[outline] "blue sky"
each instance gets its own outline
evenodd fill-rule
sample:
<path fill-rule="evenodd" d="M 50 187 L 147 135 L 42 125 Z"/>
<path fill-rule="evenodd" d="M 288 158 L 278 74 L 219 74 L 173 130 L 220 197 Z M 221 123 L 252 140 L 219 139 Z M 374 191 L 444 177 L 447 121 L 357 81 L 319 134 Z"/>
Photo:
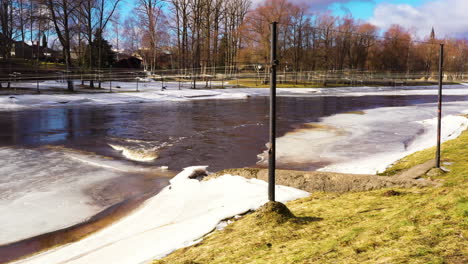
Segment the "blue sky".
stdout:
<path fill-rule="evenodd" d="M 378 4 L 386 3 L 391 4 L 407 4 L 416 7 L 420 6 L 426 0 L 353 0 L 346 3 L 337 3 L 331 4 L 329 8 L 332 10 L 335 15 L 342 16 L 346 15 L 347 13 L 351 13 L 354 18 L 358 18 L 360 19 L 367 20 L 373 16 L 374 10 Z"/>
<path fill-rule="evenodd" d="M 330 2 L 329 9 L 336 15 L 341 16 L 345 15 L 350 12 L 355 18 L 359 18 L 365 20 L 369 19 L 373 14 L 376 5 L 383 3 L 398 4 L 408 4 L 413 6 L 417 6 L 428 0 L 352 0 L 346 3 L 337 3 L 340 1 L 335 1 L 331 0 Z M 136 0 L 124 0 L 120 6 L 120 9 L 123 16 L 127 15 L 131 11 L 135 4 Z M 261 2 L 265 0 L 253 0 L 253 2 Z"/>
<path fill-rule="evenodd" d="M 459 37 L 468 38 L 468 19 L 466 19 L 466 10 L 468 10 L 468 0 L 288 0 L 297 3 L 307 3 L 320 10 L 330 10 L 334 15 L 343 16 L 350 13 L 353 17 L 373 24 L 384 30 L 394 24 L 399 24 L 411 31 L 416 36 L 422 38 L 426 37 L 433 26 L 438 37 Z M 124 18 L 132 9 L 136 0 L 123 0 L 120 9 Z M 266 0 L 251 0 L 254 7 Z"/>

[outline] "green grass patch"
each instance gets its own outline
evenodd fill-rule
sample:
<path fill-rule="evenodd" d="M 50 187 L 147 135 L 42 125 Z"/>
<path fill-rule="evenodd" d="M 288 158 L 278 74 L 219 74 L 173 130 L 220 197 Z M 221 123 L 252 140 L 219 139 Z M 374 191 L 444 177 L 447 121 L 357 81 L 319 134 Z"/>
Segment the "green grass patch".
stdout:
<path fill-rule="evenodd" d="M 312 193 L 310 197 L 286 203 L 294 216 L 274 218 L 263 210 L 244 216 L 221 231 L 217 231 L 206 237 L 196 245 L 178 250 L 161 260 L 155 260 L 153 264 L 172 263 L 347 263 L 467 263 L 468 195 L 467 191 L 468 161 L 468 133 L 466 130 L 460 137 L 443 144 L 442 157 L 450 171 L 433 179 L 442 183 L 439 187 L 384 190 L 340 194 L 328 193 Z M 433 158 L 435 149 L 428 149 L 406 157 L 390 168 L 386 173 L 390 175 Z"/>

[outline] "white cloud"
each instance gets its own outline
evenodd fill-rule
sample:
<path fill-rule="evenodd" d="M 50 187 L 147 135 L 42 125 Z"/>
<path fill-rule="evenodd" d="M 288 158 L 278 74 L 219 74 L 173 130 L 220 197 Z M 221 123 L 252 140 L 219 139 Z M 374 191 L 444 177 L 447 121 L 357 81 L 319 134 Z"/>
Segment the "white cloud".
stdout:
<path fill-rule="evenodd" d="M 320 10 L 327 9 L 331 4 L 340 3 L 346 3 L 354 0 L 289 0 L 289 2 L 300 5 L 304 5 L 309 7 L 314 10 Z M 252 7 L 254 8 L 256 7 L 260 4 L 265 2 L 267 0 L 251 0 L 252 2 Z M 368 2 L 373 0 L 356 0 L 362 2 Z"/>
<path fill-rule="evenodd" d="M 416 7 L 406 4 L 390 4 L 386 3 L 378 4 L 374 10 L 374 14 L 369 20 L 369 22 L 383 29 L 386 29 L 393 24 L 399 24 L 406 28 L 411 30 L 417 37 L 422 38 L 428 37 L 433 26 L 437 37 L 453 37 L 468 36 L 468 21 L 467 16 L 468 4 L 468 0 L 430 0 L 420 6 Z"/>

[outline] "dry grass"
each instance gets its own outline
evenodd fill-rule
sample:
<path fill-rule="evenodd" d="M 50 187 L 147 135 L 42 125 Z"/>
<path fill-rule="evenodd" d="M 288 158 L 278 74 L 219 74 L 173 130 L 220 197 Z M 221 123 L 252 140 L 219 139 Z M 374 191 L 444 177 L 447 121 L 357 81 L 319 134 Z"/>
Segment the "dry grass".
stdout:
<path fill-rule="evenodd" d="M 244 217 L 230 225 L 224 231 L 217 231 L 206 237 L 196 245 L 178 250 L 161 260 L 156 260 L 153 264 L 172 263 L 329 263 L 468 263 L 467 245 L 468 209 L 467 181 L 468 171 L 468 132 L 464 131 L 461 137 L 443 144 L 442 158 L 452 163 L 444 165 L 451 171 L 433 178 L 444 183 L 441 187 L 383 190 L 342 194 L 314 193 L 309 197 L 286 204 L 295 217 L 286 218 L 281 221 L 270 221 L 272 216 L 259 211 Z M 416 153 L 405 158 L 388 170 L 387 174 L 391 174 L 433 158 L 433 148 Z"/>

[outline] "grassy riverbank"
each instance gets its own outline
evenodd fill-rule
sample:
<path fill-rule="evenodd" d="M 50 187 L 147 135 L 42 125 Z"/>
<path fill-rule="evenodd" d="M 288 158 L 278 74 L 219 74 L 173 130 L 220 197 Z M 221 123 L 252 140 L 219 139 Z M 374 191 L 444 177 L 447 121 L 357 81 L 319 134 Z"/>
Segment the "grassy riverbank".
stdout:
<path fill-rule="evenodd" d="M 439 182 L 441 186 L 428 188 L 388 189 L 340 194 L 332 193 L 313 193 L 310 197 L 291 202 L 286 205 L 296 217 L 291 218 L 271 211 L 260 211 L 247 215 L 231 224 L 222 231 L 217 231 L 206 237 L 199 243 L 193 246 L 175 251 L 167 257 L 153 263 L 320 263 L 468 263 L 467 243 L 468 231 L 468 134 L 466 130 L 460 137 L 443 144 L 442 153 L 445 168 L 450 169 L 448 173 L 438 174 L 433 171 L 431 178 Z M 389 169 L 385 174 L 392 175 L 399 171 L 424 162 L 433 158 L 434 149 L 428 149 L 406 157 Z"/>
<path fill-rule="evenodd" d="M 392 86 L 396 87 L 405 86 L 424 86 L 437 85 L 437 82 L 432 81 L 396 81 L 374 80 L 366 82 L 362 82 L 340 81 L 332 80 L 325 82 L 310 82 L 304 83 L 291 81 L 285 82 L 278 80 L 277 84 L 277 88 L 325 88 L 354 87 L 360 87 L 364 86 L 371 87 L 381 87 Z M 271 86 L 269 84 L 265 84 L 258 80 L 252 79 L 241 79 L 239 80 L 232 80 L 227 82 L 228 86 L 244 88 L 268 88 Z M 459 82 L 444 82 L 444 85 L 451 85 L 460 84 Z"/>

